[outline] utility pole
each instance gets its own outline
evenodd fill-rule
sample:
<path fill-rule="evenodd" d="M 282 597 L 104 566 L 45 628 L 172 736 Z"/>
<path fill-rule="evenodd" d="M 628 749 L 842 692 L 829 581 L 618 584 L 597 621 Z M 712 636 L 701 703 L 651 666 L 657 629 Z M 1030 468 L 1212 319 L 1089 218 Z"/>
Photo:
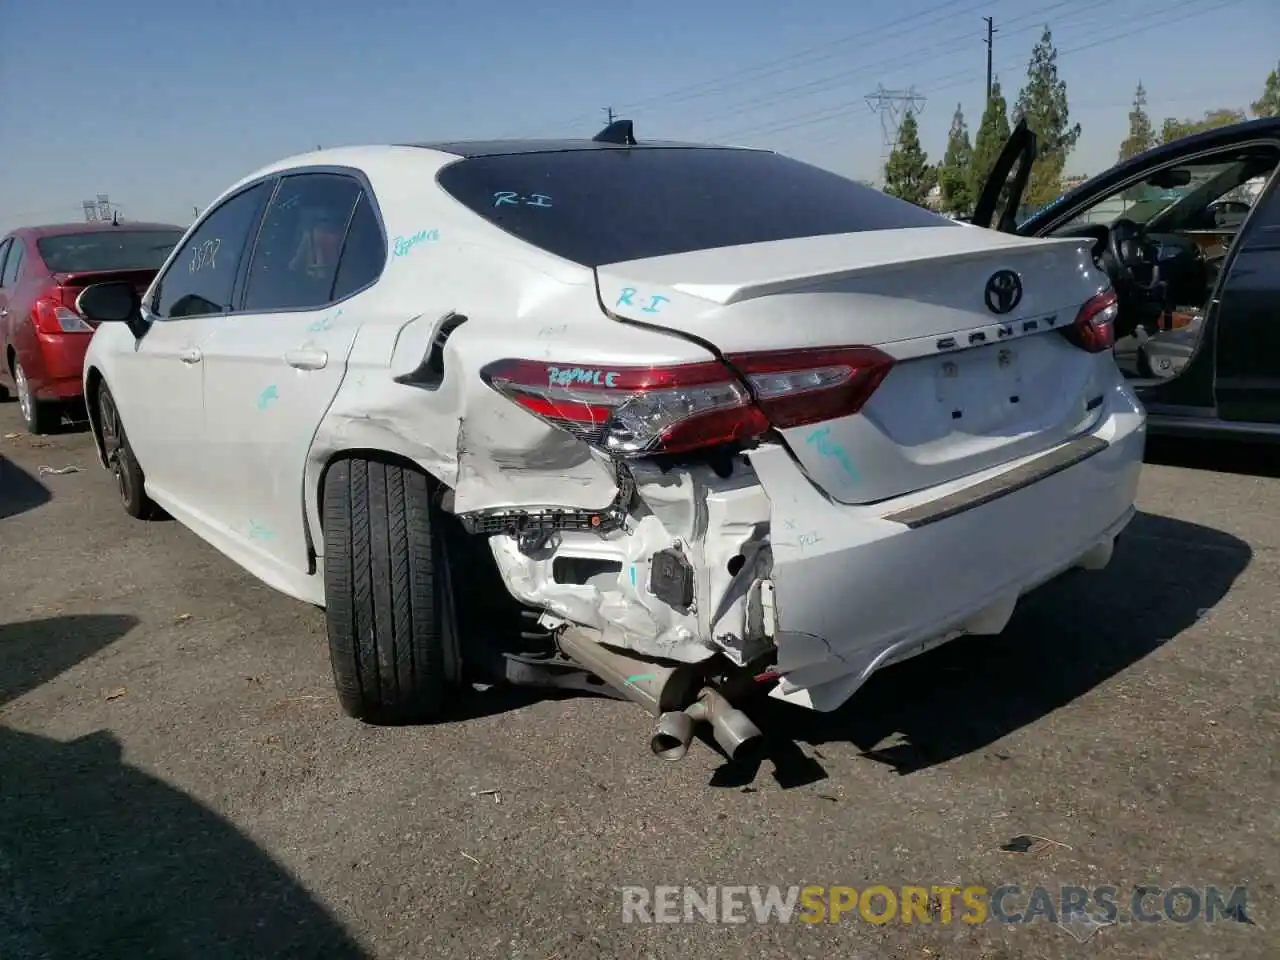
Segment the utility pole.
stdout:
<path fill-rule="evenodd" d="M 916 115 L 922 112 L 927 98 L 918 93 L 914 86 L 904 90 L 889 90 L 878 84 L 876 90 L 866 96 L 866 101 L 873 113 L 879 114 L 882 128 L 882 160 L 886 160 L 897 142 L 901 118 L 908 111 Z"/>
<path fill-rule="evenodd" d="M 602 108 L 606 114 L 608 124 L 612 124 L 616 118 L 615 112 L 611 106 Z"/>
<path fill-rule="evenodd" d="M 985 41 L 987 52 L 986 83 L 986 103 L 990 102 L 992 92 L 993 74 L 993 37 L 997 30 L 994 26 L 994 21 L 992 17 L 983 17 L 987 27 Z"/>

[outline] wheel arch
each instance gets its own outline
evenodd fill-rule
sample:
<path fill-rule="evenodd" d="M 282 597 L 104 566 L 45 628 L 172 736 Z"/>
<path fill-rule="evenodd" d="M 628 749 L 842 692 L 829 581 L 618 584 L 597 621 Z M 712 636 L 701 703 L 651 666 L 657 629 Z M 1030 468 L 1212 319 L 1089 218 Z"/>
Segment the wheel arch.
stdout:
<path fill-rule="evenodd" d="M 105 378 L 96 365 L 90 365 L 86 370 L 84 376 L 86 414 L 88 418 L 93 439 L 99 462 L 104 468 L 108 466 L 105 453 L 99 404 L 99 392 L 101 385 L 105 382 Z"/>
<path fill-rule="evenodd" d="M 329 472 L 336 463 L 346 460 L 363 459 L 405 467 L 426 475 L 433 498 L 451 488 L 445 477 L 408 451 L 397 450 L 388 444 L 353 446 L 331 451 L 318 460 L 309 460 L 304 501 L 304 516 L 310 551 L 314 556 L 323 557 L 323 501 Z"/>

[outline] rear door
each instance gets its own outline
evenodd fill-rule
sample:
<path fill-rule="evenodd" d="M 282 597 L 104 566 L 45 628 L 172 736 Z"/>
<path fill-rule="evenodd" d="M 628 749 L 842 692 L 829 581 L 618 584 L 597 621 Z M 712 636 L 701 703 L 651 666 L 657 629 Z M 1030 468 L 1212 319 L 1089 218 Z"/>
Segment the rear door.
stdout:
<path fill-rule="evenodd" d="M 377 279 L 386 261 L 386 242 L 373 200 L 355 174 L 316 172 L 284 176 L 268 208 L 250 260 L 239 310 L 215 321 L 204 344 L 206 441 L 219 455 L 210 466 L 206 505 L 216 524 L 267 562 L 295 571 L 308 570 L 309 556 L 304 519 L 303 474 L 314 433 L 340 386 L 358 326 L 360 295 Z"/>

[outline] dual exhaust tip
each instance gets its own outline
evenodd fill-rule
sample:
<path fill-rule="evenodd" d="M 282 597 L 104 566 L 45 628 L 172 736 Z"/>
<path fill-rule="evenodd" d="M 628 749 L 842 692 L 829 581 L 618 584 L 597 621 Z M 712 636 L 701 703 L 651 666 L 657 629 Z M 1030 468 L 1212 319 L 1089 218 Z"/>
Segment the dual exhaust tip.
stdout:
<path fill-rule="evenodd" d="M 731 761 L 742 761 L 758 756 L 764 745 L 763 734 L 743 712 L 734 707 L 714 689 L 705 686 L 691 705 L 683 710 L 662 713 L 650 741 L 651 752 L 660 759 L 671 761 L 680 760 L 686 755 L 698 724 L 702 722 L 709 723 L 715 740 Z"/>

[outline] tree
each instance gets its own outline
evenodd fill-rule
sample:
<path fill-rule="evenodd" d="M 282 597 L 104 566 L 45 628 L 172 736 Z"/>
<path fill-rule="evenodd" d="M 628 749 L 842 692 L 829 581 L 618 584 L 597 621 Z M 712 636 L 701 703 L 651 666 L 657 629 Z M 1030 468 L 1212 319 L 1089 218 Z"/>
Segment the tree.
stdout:
<path fill-rule="evenodd" d="M 969 192 L 975 203 L 980 195 L 1011 132 L 1007 111 L 1007 104 L 1003 95 L 999 79 L 995 78 L 992 85 L 991 96 L 986 105 L 974 144 L 970 169 Z"/>
<path fill-rule="evenodd" d="M 938 173 L 942 207 L 945 212 L 965 216 L 972 212 L 974 197 L 970 187 L 970 169 L 973 157 L 973 150 L 961 106 L 957 105 L 950 128 L 945 155 Z"/>
<path fill-rule="evenodd" d="M 1280 117 L 1280 65 L 1276 69 L 1272 70 L 1265 82 L 1263 94 L 1259 100 L 1250 105 L 1255 118 L 1272 117 Z"/>
<path fill-rule="evenodd" d="M 1035 208 L 1048 203 L 1061 194 L 1061 181 L 1067 157 L 1078 141 L 1081 131 L 1080 124 L 1070 125 L 1066 86 L 1059 77 L 1056 63 L 1057 51 L 1053 43 L 1050 28 L 1046 25 L 1040 39 L 1033 48 L 1027 71 L 1027 83 L 1020 92 L 1015 109 L 1015 118 L 1025 118 L 1029 127 L 1037 136 L 1037 153 L 1022 202 Z"/>
<path fill-rule="evenodd" d="M 1205 113 L 1201 120 L 1189 119 L 1166 118 L 1162 125 L 1161 136 L 1161 144 L 1167 144 L 1182 138 L 1244 121 L 1247 117 L 1243 111 L 1229 108 L 1220 108 Z"/>
<path fill-rule="evenodd" d="M 899 131 L 898 140 L 885 165 L 885 192 L 917 205 L 924 206 L 929 193 L 937 181 L 937 170 L 928 164 L 927 155 L 921 147 L 917 122 L 913 112 L 909 109 L 903 117 Z"/>
<path fill-rule="evenodd" d="M 1119 160 L 1123 161 L 1146 151 L 1156 146 L 1156 135 L 1150 119 L 1146 111 L 1147 98 L 1144 86 L 1140 81 L 1134 95 L 1133 107 L 1129 114 L 1129 135 L 1122 143 L 1119 152 Z"/>

